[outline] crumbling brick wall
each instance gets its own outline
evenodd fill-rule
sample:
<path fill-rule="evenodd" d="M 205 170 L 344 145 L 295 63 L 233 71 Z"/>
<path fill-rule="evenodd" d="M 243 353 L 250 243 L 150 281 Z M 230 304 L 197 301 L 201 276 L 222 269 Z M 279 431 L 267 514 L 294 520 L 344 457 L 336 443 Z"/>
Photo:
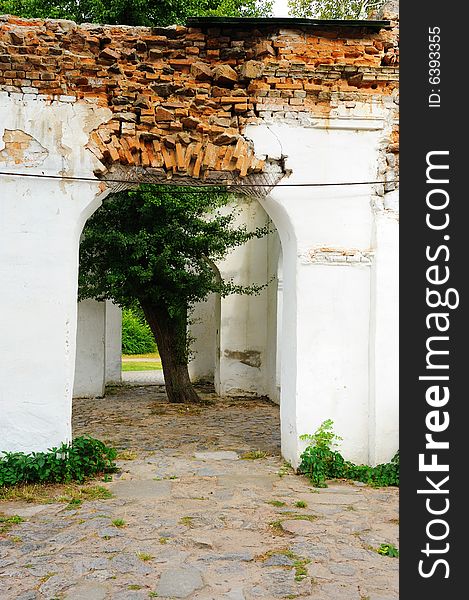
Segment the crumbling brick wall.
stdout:
<path fill-rule="evenodd" d="M 398 78 L 397 22 L 382 28 L 347 26 L 293 26 L 286 28 L 266 23 L 250 26 L 236 25 L 158 28 L 84 25 L 58 20 L 29 20 L 7 16 L 0 18 L 0 91 L 59 102 L 88 102 L 109 108 L 113 112 L 109 121 L 91 133 L 88 147 L 102 163 L 101 175 L 117 166 L 144 167 L 148 172 L 167 177 L 178 175 L 199 178 L 225 173 L 240 177 L 264 171 L 264 161 L 255 157 L 250 142 L 242 136 L 247 124 L 272 119 L 300 121 L 307 116 L 327 117 L 340 102 L 352 109 L 355 103 L 376 103 L 396 95 Z M 396 125 L 387 148 L 387 154 L 398 152 Z"/>

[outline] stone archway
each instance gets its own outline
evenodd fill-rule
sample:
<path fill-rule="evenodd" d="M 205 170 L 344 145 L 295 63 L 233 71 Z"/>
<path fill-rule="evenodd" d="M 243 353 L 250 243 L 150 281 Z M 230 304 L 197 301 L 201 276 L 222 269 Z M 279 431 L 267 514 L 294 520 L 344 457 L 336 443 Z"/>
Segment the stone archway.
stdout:
<path fill-rule="evenodd" d="M 2 360 L 11 374 L 1 393 L 3 418 L 0 431 L 6 450 L 41 450 L 71 438 L 70 418 L 75 348 L 78 242 L 85 221 L 109 192 L 138 182 L 224 184 L 257 197 L 275 224 L 282 242 L 284 274 L 282 389 L 282 447 L 284 456 L 296 466 L 301 448 L 298 435 L 316 428 L 324 418 L 335 418 L 345 440 L 345 454 L 356 461 L 377 462 L 389 459 L 397 448 L 397 380 L 396 333 L 386 324 L 397 322 L 396 294 L 396 210 L 386 202 L 386 192 L 394 190 L 397 143 L 397 110 L 396 23 L 367 21 L 354 23 L 288 22 L 193 22 L 191 26 L 162 29 L 84 26 L 62 21 L 24 20 L 12 17 L 2 20 L 0 35 L 7 47 L 0 82 L 1 162 L 4 197 L 1 208 L 4 296 Z M 26 366 L 22 358 L 27 346 L 30 358 Z M 386 369 L 386 389 L 380 379 Z"/>

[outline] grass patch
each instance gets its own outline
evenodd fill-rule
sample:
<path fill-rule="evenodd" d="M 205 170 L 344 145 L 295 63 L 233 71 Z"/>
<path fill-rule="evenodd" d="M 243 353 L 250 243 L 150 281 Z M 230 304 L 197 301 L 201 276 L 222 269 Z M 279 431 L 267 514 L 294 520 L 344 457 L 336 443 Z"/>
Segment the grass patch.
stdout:
<path fill-rule="evenodd" d="M 72 505 L 78 505 L 85 501 L 101 500 L 113 498 L 113 494 L 107 489 L 101 486 L 70 484 L 65 485 L 57 484 L 25 484 L 11 487 L 0 487 L 0 501 L 17 501 L 38 504 L 67 503 Z"/>
<path fill-rule="evenodd" d="M 132 450 L 127 449 L 118 453 L 116 459 L 119 460 L 134 460 L 138 458 L 138 454 L 137 452 Z"/>
<path fill-rule="evenodd" d="M 201 410 L 198 406 L 184 405 L 182 406 L 180 405 L 176 407 L 176 411 L 180 414 L 181 414 L 188 415 L 186 414 L 195 415 L 200 415 L 202 411 Z"/>
<path fill-rule="evenodd" d="M 295 502 L 294 506 L 298 508 L 307 508 L 308 505 L 307 504 L 305 501 L 300 500 L 300 501 Z"/>
<path fill-rule="evenodd" d="M 284 529 L 280 520 L 276 520 L 269 523 L 269 525 L 273 531 L 274 534 L 277 535 L 283 536 L 287 534 L 287 533 Z"/>
<path fill-rule="evenodd" d="M 158 352 L 150 352 L 152 353 L 138 354 L 122 354 L 122 360 L 125 361 L 126 359 L 145 358 L 151 359 L 160 360 L 160 356 Z"/>
<path fill-rule="evenodd" d="M 295 560 L 293 567 L 295 570 L 295 581 L 300 582 L 308 576 L 308 570 L 306 565 L 310 563 L 310 559 L 302 558 L 298 558 L 298 560 Z"/>
<path fill-rule="evenodd" d="M 183 525 L 190 528 L 194 527 L 193 519 L 195 519 L 193 517 L 189 516 L 184 516 L 179 520 L 179 524 Z"/>
<path fill-rule="evenodd" d="M 284 507 L 286 506 L 286 502 L 281 501 L 277 500 L 272 500 L 265 502 L 275 507 Z"/>
<path fill-rule="evenodd" d="M 288 557 L 293 561 L 293 565 L 286 565 L 281 568 L 295 571 L 295 576 L 294 578 L 296 582 L 300 582 L 308 576 L 307 564 L 309 564 L 312 560 L 297 555 L 287 548 L 283 548 L 281 549 L 277 549 L 271 550 L 260 556 L 256 557 L 256 560 L 264 562 L 273 555 L 282 555 Z M 279 521 L 274 523 L 280 523 Z"/>
<path fill-rule="evenodd" d="M 126 525 L 125 521 L 121 518 L 118 518 L 111 521 L 112 525 L 118 528 L 121 528 L 125 526 Z"/>
<path fill-rule="evenodd" d="M 6 533 L 15 525 L 24 522 L 24 519 L 18 515 L 8 516 L 10 517 L 0 514 L 0 534 Z"/>
<path fill-rule="evenodd" d="M 143 362 L 137 361 L 133 362 L 129 361 L 130 362 L 122 362 L 122 372 L 137 371 L 145 371 L 162 370 L 162 366 L 160 362 Z"/>
<path fill-rule="evenodd" d="M 267 457 L 267 452 L 259 450 L 254 450 L 246 453 L 241 456 L 242 461 L 243 460 L 254 460 L 263 459 Z"/>
<path fill-rule="evenodd" d="M 160 537 L 159 539 L 159 543 L 164 545 L 168 543 L 169 538 L 165 537 Z"/>
<path fill-rule="evenodd" d="M 303 520 L 312 522 L 318 519 L 318 515 L 311 515 L 292 512 L 287 512 L 283 513 L 285 516 L 285 520 Z"/>
<path fill-rule="evenodd" d="M 150 561 L 154 559 L 154 556 L 148 553 L 140 552 L 138 554 L 137 552 L 137 557 L 141 560 L 145 562 Z"/>
<path fill-rule="evenodd" d="M 292 467 L 288 462 L 284 462 L 284 463 L 277 473 L 277 475 L 281 478 L 290 473 L 293 473 L 294 471 Z"/>
<path fill-rule="evenodd" d="M 258 561 L 264 562 L 269 558 L 274 555 L 281 555 L 286 556 L 293 559 L 297 557 L 296 556 L 290 549 L 286 548 L 279 548 L 281 549 L 276 549 L 270 550 L 263 554 L 255 557 L 255 560 Z"/>

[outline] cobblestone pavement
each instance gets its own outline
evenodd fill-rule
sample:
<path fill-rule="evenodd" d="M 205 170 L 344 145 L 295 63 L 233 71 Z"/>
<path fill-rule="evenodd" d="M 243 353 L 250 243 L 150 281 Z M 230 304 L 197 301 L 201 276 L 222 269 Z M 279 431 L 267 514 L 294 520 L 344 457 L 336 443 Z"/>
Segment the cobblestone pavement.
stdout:
<path fill-rule="evenodd" d="M 112 499 L 87 501 L 81 505 L 0 503 L 0 513 L 25 517 L 0 538 L 0 600 L 135 600 L 151 598 L 187 598 L 191 600 L 274 600 L 281 597 L 321 600 L 394 600 L 398 598 L 398 559 L 380 555 L 373 549 L 385 542 L 398 545 L 397 489 L 375 489 L 351 483 L 331 483 L 327 489 L 314 490 L 306 479 L 287 470 L 279 454 L 279 408 L 267 401 L 244 399 L 218 399 L 206 390 L 205 398 L 216 400 L 214 404 L 198 407 L 172 406 L 167 403 L 162 386 L 113 388 L 104 400 L 78 400 L 74 402 L 74 435 L 89 434 L 134 452 L 135 460 L 119 460 L 120 471 L 110 483 L 100 483 L 115 494 Z M 264 458 L 252 460 L 241 458 L 251 451 Z"/>

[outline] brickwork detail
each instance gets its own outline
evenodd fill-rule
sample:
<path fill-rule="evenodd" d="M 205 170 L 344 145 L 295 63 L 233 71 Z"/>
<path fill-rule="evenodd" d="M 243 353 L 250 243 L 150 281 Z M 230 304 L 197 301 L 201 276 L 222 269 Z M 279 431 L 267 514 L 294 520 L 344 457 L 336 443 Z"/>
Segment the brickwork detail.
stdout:
<path fill-rule="evenodd" d="M 181 26 L 162 28 L 82 25 L 56 20 L 29 20 L 0 16 L 0 91 L 59 102 L 87 102 L 112 109 L 112 118 L 91 133 L 88 146 L 103 165 L 100 176 L 115 167 L 139 167 L 161 177 L 217 178 L 222 172 L 238 179 L 265 171 L 265 161 L 255 156 L 251 143 L 242 136 L 245 126 L 276 115 L 301 120 L 305 114 L 327 117 L 339 101 L 370 103 L 395 96 L 398 83 L 398 53 L 395 23 L 388 29 L 377 30 L 354 27 L 302 27 L 298 29 L 283 29 L 267 25 L 260 27 L 189 28 Z M 388 155 L 397 151 L 397 133 L 393 132 Z"/>
<path fill-rule="evenodd" d="M 0 165 L 9 166 L 19 165 L 30 166 L 37 166 L 43 163 L 48 154 L 48 150 L 41 145 L 38 141 L 28 134 L 20 130 L 5 130 L 3 137 L 4 148 L 0 152 Z"/>
<path fill-rule="evenodd" d="M 345 266 L 371 265 L 374 257 L 374 250 L 369 250 L 347 249 L 331 247 L 321 247 L 310 249 L 303 257 L 305 262 L 315 264 L 319 264 Z"/>

